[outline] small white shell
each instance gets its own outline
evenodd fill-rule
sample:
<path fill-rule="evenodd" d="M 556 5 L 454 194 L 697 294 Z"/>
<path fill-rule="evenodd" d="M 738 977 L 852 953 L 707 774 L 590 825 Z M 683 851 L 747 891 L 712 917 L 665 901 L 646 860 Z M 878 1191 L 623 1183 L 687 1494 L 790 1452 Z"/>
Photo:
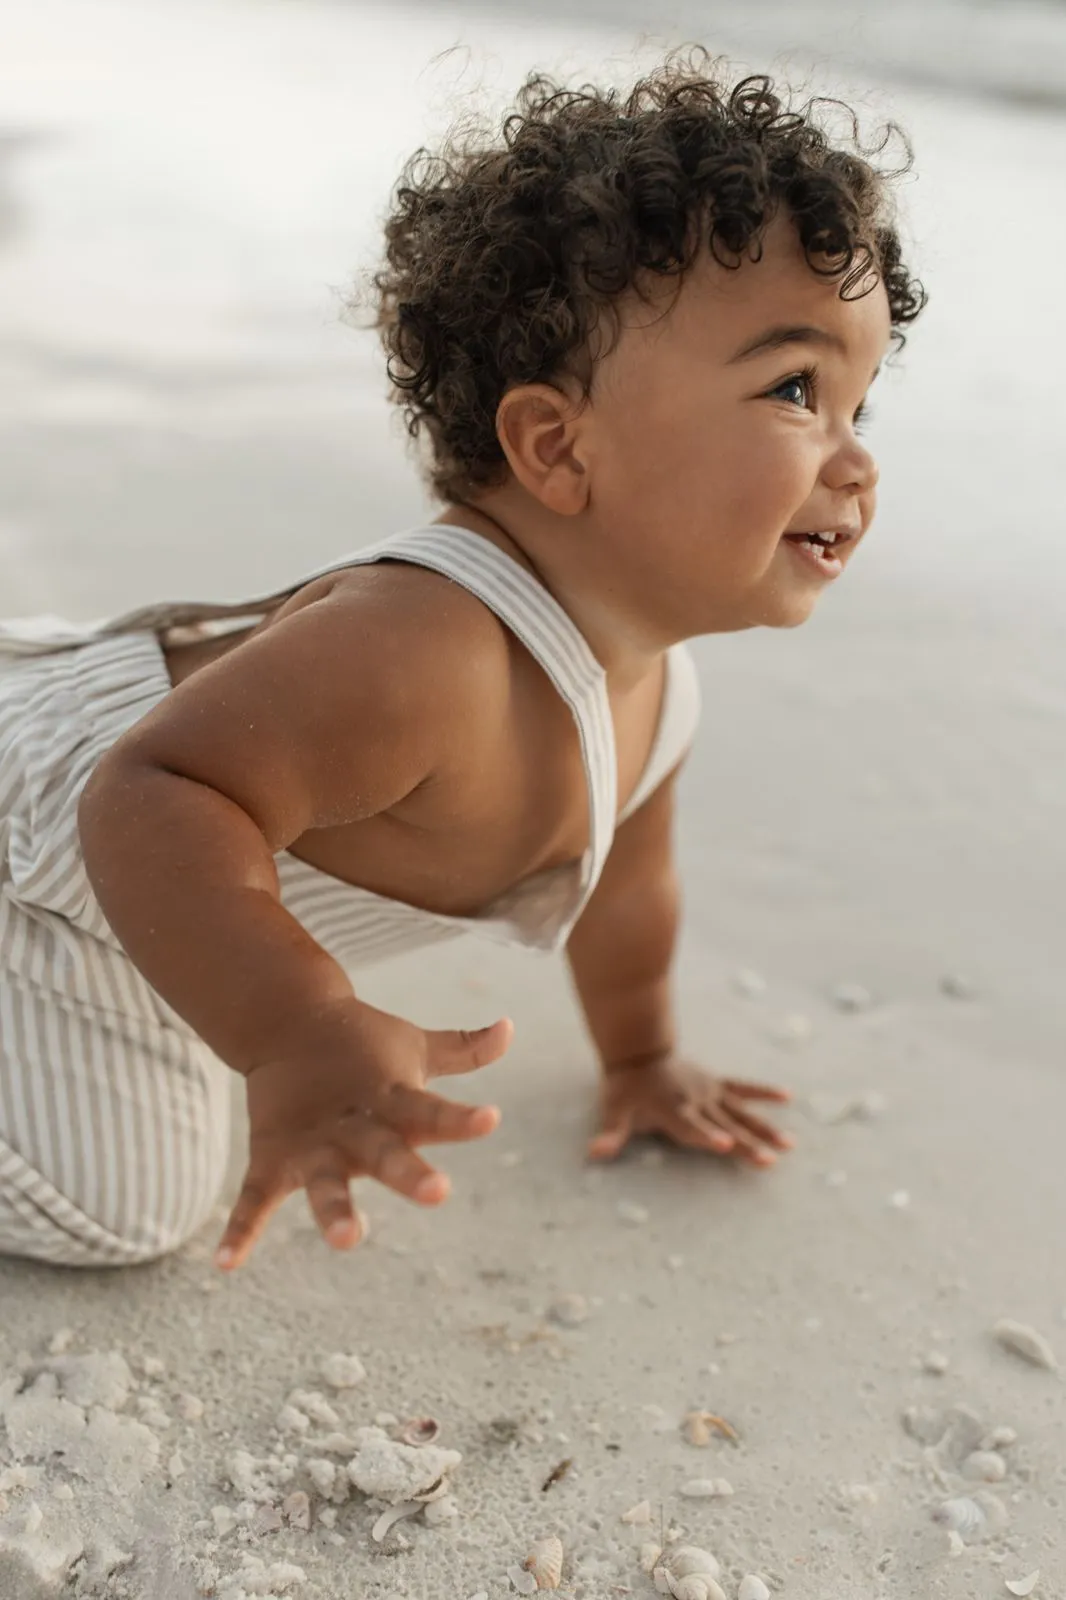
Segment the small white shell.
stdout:
<path fill-rule="evenodd" d="M 742 1579 L 738 1593 L 738 1600 L 770 1600 L 771 1592 L 762 1578 L 757 1575 L 749 1574 Z"/>
<path fill-rule="evenodd" d="M 1012 1595 L 1020 1597 L 1026 1597 L 1034 1593 L 1041 1572 L 1037 1569 L 1024 1578 L 1015 1580 L 1005 1580 L 1005 1586 Z"/>
<path fill-rule="evenodd" d="M 621 1514 L 620 1520 L 624 1523 L 632 1525 L 645 1525 L 650 1523 L 652 1518 L 651 1502 L 646 1499 L 631 1507 Z"/>
<path fill-rule="evenodd" d="M 520 1566 L 513 1565 L 507 1569 L 507 1575 L 513 1587 L 520 1593 L 524 1595 L 529 1595 L 537 1592 L 537 1579 L 532 1573 Z"/>
<path fill-rule="evenodd" d="M 700 1478 L 687 1481 L 680 1486 L 679 1492 L 682 1497 L 696 1499 L 720 1498 L 732 1496 L 734 1491 L 730 1482 L 724 1478 Z"/>
<path fill-rule="evenodd" d="M 548 1536 L 535 1541 L 523 1564 L 524 1568 L 535 1577 L 537 1590 L 556 1590 L 559 1586 L 562 1570 L 564 1554 L 561 1541 L 556 1536 Z"/>
<path fill-rule="evenodd" d="M 442 1425 L 433 1417 L 419 1417 L 410 1419 L 403 1424 L 400 1435 L 402 1442 L 412 1446 L 421 1447 L 433 1444 L 440 1435 Z"/>
<path fill-rule="evenodd" d="M 725 1593 L 713 1577 L 697 1574 L 670 1581 L 670 1591 L 675 1600 L 726 1600 Z"/>
<path fill-rule="evenodd" d="M 686 1545 L 677 1547 L 670 1551 L 661 1564 L 670 1576 L 679 1579 L 695 1575 L 711 1577 L 717 1579 L 720 1575 L 720 1564 L 712 1553 L 700 1547 Z"/>
<path fill-rule="evenodd" d="M 1007 1469 L 1003 1457 L 993 1450 L 976 1450 L 967 1455 L 961 1466 L 962 1476 L 970 1481 L 989 1482 L 1000 1482 L 1005 1478 Z"/>
<path fill-rule="evenodd" d="M 958 1532 L 963 1535 L 972 1534 L 983 1528 L 987 1519 L 984 1510 L 976 1501 L 967 1496 L 958 1496 L 944 1501 L 934 1512 L 934 1520 L 943 1526 Z"/>
<path fill-rule="evenodd" d="M 383 1541 L 395 1523 L 414 1516 L 422 1509 L 421 1502 L 412 1500 L 402 1502 L 387 1509 L 376 1520 L 371 1530 L 371 1537 L 376 1542 Z"/>
<path fill-rule="evenodd" d="M 1032 1364 L 1050 1371 L 1057 1371 L 1059 1367 L 1057 1357 L 1049 1342 L 1033 1328 L 1010 1319 L 1002 1319 L 993 1326 L 992 1334 L 1001 1345 L 1017 1354 Z"/>

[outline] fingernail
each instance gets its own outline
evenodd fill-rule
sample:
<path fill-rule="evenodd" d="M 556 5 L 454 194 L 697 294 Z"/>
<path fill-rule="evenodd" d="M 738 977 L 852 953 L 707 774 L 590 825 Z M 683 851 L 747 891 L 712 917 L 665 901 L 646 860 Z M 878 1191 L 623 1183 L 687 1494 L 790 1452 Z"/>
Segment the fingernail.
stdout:
<path fill-rule="evenodd" d="M 353 1225 L 350 1219 L 338 1219 L 328 1226 L 325 1237 L 328 1243 L 335 1248 L 344 1248 L 351 1240 Z"/>
<path fill-rule="evenodd" d="M 415 1189 L 415 1199 L 423 1201 L 431 1201 L 438 1198 L 443 1188 L 439 1176 L 431 1175 L 420 1180 Z"/>
<path fill-rule="evenodd" d="M 235 1259 L 235 1251 L 230 1247 L 220 1247 L 216 1253 L 215 1258 L 215 1262 L 216 1266 L 222 1269 L 227 1269 L 232 1265 Z"/>

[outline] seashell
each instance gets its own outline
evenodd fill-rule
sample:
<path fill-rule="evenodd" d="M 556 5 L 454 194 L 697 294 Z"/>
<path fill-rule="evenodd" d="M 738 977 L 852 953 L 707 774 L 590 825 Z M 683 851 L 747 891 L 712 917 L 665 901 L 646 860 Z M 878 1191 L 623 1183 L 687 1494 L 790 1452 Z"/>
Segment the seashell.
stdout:
<path fill-rule="evenodd" d="M 998 1482 L 1004 1479 L 1007 1470 L 1005 1461 L 997 1452 L 977 1450 L 968 1454 L 963 1461 L 961 1467 L 962 1476 L 970 1481 L 991 1482 Z"/>
<path fill-rule="evenodd" d="M 524 1568 L 535 1577 L 537 1590 L 556 1590 L 559 1586 L 562 1570 L 564 1554 L 561 1541 L 556 1536 L 548 1536 L 537 1540 L 523 1563 Z"/>
<path fill-rule="evenodd" d="M 1013 1580 L 1005 1580 L 1005 1586 L 1009 1593 L 1015 1596 L 1022 1597 L 1030 1596 L 1034 1591 L 1040 1576 L 1040 1572 L 1038 1568 L 1024 1578 Z"/>
<path fill-rule="evenodd" d="M 749 1574 L 742 1579 L 738 1592 L 737 1600 L 771 1600 L 771 1591 L 763 1579 L 757 1575 Z"/>
<path fill-rule="evenodd" d="M 433 1444 L 440 1435 L 442 1425 L 432 1417 L 411 1418 L 403 1424 L 400 1436 L 403 1442 L 412 1446 L 421 1447 Z"/>
<path fill-rule="evenodd" d="M 408 1500 L 389 1507 L 377 1518 L 371 1530 L 371 1537 L 376 1542 L 383 1542 L 394 1524 L 402 1520 L 415 1516 L 423 1508 L 420 1501 Z"/>
<path fill-rule="evenodd" d="M 679 1546 L 670 1551 L 660 1565 L 671 1577 L 678 1579 L 694 1576 L 710 1577 L 717 1579 L 720 1575 L 720 1564 L 712 1553 L 700 1547 L 690 1546 Z"/>
<path fill-rule="evenodd" d="M 682 1432 L 688 1443 L 698 1447 L 707 1447 L 715 1434 L 725 1437 L 735 1444 L 739 1444 L 739 1436 L 731 1424 L 721 1417 L 706 1411 L 695 1410 L 686 1414 L 682 1423 Z"/>
<path fill-rule="evenodd" d="M 433 1445 L 414 1447 L 392 1440 L 378 1427 L 362 1427 L 355 1431 L 356 1453 L 347 1465 L 347 1474 L 352 1485 L 366 1495 L 394 1504 L 409 1500 L 425 1501 L 446 1493 L 447 1473 L 462 1461 L 460 1453 Z"/>
<path fill-rule="evenodd" d="M 688 1480 L 680 1486 L 679 1492 L 682 1497 L 696 1499 L 706 1499 L 732 1496 L 734 1492 L 732 1485 L 724 1478 L 701 1478 Z"/>
<path fill-rule="evenodd" d="M 537 1590 L 537 1579 L 532 1573 L 522 1567 L 513 1565 L 507 1569 L 507 1576 L 515 1589 L 520 1593 L 525 1595 L 534 1594 Z"/>
<path fill-rule="evenodd" d="M 934 1521 L 965 1536 L 980 1532 L 985 1526 L 987 1519 L 983 1509 L 973 1498 L 966 1496 L 958 1496 L 944 1501 L 936 1509 L 933 1514 Z"/>
<path fill-rule="evenodd" d="M 965 1552 L 966 1548 L 965 1542 L 959 1532 L 954 1529 L 948 1529 L 948 1552 L 949 1557 L 954 1558 L 959 1556 Z"/>
<path fill-rule="evenodd" d="M 633 1525 L 642 1525 L 650 1523 L 652 1515 L 650 1500 L 643 1500 L 622 1513 L 620 1520 L 625 1523 Z"/>
<path fill-rule="evenodd" d="M 695 1574 L 680 1579 L 672 1580 L 670 1584 L 670 1592 L 675 1600 L 726 1600 L 725 1593 L 714 1578 L 706 1575 Z"/>
<path fill-rule="evenodd" d="M 1017 1354 L 1032 1364 L 1050 1371 L 1056 1371 L 1060 1368 L 1057 1358 L 1049 1342 L 1035 1329 L 1010 1319 L 1002 1319 L 993 1326 L 992 1334 L 1001 1345 Z"/>

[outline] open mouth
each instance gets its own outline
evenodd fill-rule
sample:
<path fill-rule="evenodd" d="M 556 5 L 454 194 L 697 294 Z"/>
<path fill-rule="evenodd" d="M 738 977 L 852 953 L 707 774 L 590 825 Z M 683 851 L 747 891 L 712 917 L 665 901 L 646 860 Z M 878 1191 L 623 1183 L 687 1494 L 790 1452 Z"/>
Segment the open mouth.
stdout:
<path fill-rule="evenodd" d="M 853 542 L 853 536 L 847 533 L 832 531 L 786 534 L 783 538 L 798 554 L 824 577 L 837 577 L 843 570 L 842 551 Z"/>

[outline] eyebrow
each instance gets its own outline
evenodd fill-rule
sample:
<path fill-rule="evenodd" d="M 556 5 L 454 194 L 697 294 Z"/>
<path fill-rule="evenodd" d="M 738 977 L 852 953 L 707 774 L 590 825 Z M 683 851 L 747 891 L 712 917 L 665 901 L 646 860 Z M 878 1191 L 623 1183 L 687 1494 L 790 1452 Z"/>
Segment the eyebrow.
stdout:
<path fill-rule="evenodd" d="M 736 363 L 765 352 L 796 344 L 811 344 L 833 349 L 842 354 L 847 354 L 845 343 L 839 336 L 824 329 L 811 325 L 778 325 L 767 329 L 745 344 L 729 358 L 728 364 Z"/>

